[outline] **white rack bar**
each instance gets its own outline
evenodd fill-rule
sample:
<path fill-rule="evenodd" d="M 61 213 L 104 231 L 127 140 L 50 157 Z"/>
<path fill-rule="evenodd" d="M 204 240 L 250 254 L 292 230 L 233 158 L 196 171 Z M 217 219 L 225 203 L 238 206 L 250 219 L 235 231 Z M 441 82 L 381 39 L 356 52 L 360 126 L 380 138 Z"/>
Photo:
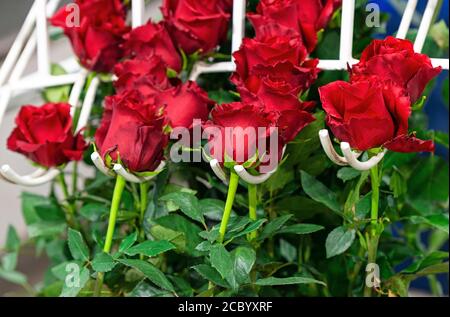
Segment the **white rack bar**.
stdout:
<path fill-rule="evenodd" d="M 422 51 L 433 17 L 434 13 L 436 9 L 438 2 L 438 0 L 428 0 L 428 2 L 423 15 L 417 34 L 414 44 L 414 49 L 415 51 L 420 53 Z"/>
<path fill-rule="evenodd" d="M 143 25 L 144 24 L 144 20 L 145 4 L 144 0 L 132 0 L 132 28 L 136 28 Z"/>
<path fill-rule="evenodd" d="M 353 56 L 352 52 L 353 38 L 354 18 L 355 12 L 355 0 L 343 0 L 342 7 L 341 31 L 340 42 L 340 51 L 339 58 L 341 62 L 345 62 L 345 64 L 353 62 Z"/>
<path fill-rule="evenodd" d="M 36 24 L 37 46 L 38 72 L 42 75 L 50 75 L 50 65 L 49 46 L 49 42 L 47 22 L 47 0 L 36 0 Z"/>
<path fill-rule="evenodd" d="M 399 28 L 397 32 L 396 37 L 401 39 L 405 39 L 408 31 L 410 27 L 413 16 L 414 15 L 418 0 L 408 0 Z"/>

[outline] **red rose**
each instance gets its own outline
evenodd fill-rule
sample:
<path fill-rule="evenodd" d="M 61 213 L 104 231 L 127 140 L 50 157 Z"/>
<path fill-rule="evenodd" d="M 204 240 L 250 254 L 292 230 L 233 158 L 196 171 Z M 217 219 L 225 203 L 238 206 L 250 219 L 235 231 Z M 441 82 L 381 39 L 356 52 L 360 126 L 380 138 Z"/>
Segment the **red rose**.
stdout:
<path fill-rule="evenodd" d="M 181 70 L 182 63 L 181 58 L 167 30 L 164 22 L 162 22 L 155 24 L 150 21 L 145 25 L 134 29 L 124 36 L 125 42 L 123 46 L 125 50 L 125 54 L 130 58 L 135 59 L 145 59 L 155 55 L 159 57 L 172 69 L 178 72 Z"/>
<path fill-rule="evenodd" d="M 114 68 L 114 72 L 118 78 L 114 83 L 117 93 L 122 93 L 125 91 L 136 90 L 143 95 L 150 98 L 171 87 L 172 86 L 166 74 L 166 65 L 158 56 L 153 56 L 147 59 L 137 59 L 127 60 L 118 64 Z"/>
<path fill-rule="evenodd" d="M 387 79 L 391 80 L 405 89 L 414 103 L 422 94 L 429 81 L 441 72 L 441 67 L 433 68 L 430 59 L 425 55 L 414 52 L 413 45 L 410 41 L 399 39 L 390 36 L 383 40 L 375 40 L 363 51 L 360 62 L 352 67 L 351 72 L 351 80 L 356 81 L 369 75 L 377 76 L 383 79 Z"/>
<path fill-rule="evenodd" d="M 131 29 L 126 25 L 126 11 L 120 0 L 76 0 L 80 13 L 80 26 L 72 25 L 67 23 L 70 19 L 69 15 L 73 14 L 70 8 L 64 7 L 59 10 L 50 20 L 53 25 L 64 29 L 64 33 L 68 36 L 70 40 L 75 53 L 78 57 L 82 65 L 88 69 L 99 72 L 110 72 L 115 63 L 123 56 L 123 52 L 119 45 L 123 42 L 122 36 Z"/>
<path fill-rule="evenodd" d="M 231 79 L 236 86 L 244 102 L 255 103 L 257 99 L 262 102 L 268 111 L 276 110 L 295 109 L 301 108 L 301 104 L 298 99 L 298 95 L 307 89 L 316 80 L 318 72 L 317 66 L 318 60 L 305 60 L 307 53 L 299 36 L 292 32 L 272 23 L 258 27 L 255 39 L 245 39 L 239 51 L 234 53 L 237 69 Z"/>
<path fill-rule="evenodd" d="M 229 11 L 223 11 L 231 9 L 230 1 L 226 0 L 164 0 L 162 8 L 163 16 L 168 25 L 169 30 L 175 43 L 187 54 L 192 54 L 200 50 L 203 53 L 207 53 L 216 48 L 218 44 L 225 39 L 227 33 L 230 16 Z"/>
<path fill-rule="evenodd" d="M 71 161 L 77 161 L 82 159 L 83 153 L 87 146 L 81 134 L 74 135 L 72 131 L 72 119 L 70 115 L 71 105 L 64 103 L 50 103 L 39 107 L 28 105 L 22 107 L 16 119 L 17 126 L 7 140 L 8 149 L 23 154 L 31 160 L 40 165 L 46 167 L 56 167 L 67 163 Z"/>
<path fill-rule="evenodd" d="M 317 32 L 326 27 L 333 14 L 341 5 L 342 0 L 261 0 L 258 5 L 257 10 L 257 14 L 249 14 L 257 27 L 269 23 L 274 22 L 284 27 L 295 31 L 302 36 L 304 42 L 309 52 L 313 51 L 317 43 Z"/>
<path fill-rule="evenodd" d="M 215 107 L 211 113 L 212 120 L 205 123 L 205 128 L 214 128 L 220 131 L 220 136 L 214 134 L 214 130 L 205 129 L 209 136 L 210 154 L 221 163 L 225 162 L 225 158 L 232 158 L 237 164 L 242 164 L 253 158 L 257 152 L 260 158 L 265 154 L 258 151 L 261 146 L 265 146 L 265 151 L 270 152 L 270 138 L 275 136 L 269 128 L 278 128 L 278 147 L 275 154 L 279 157 L 285 144 L 293 140 L 298 133 L 307 125 L 314 120 L 311 114 L 301 110 L 288 110 L 280 112 L 269 112 L 264 110 L 261 106 L 236 102 Z M 227 128 L 231 128 L 231 134 L 227 136 Z M 265 128 L 263 133 L 258 132 L 258 128 Z M 248 128 L 253 129 L 253 139 L 252 132 L 244 130 Z"/>
<path fill-rule="evenodd" d="M 264 105 L 267 111 L 278 111 L 290 109 L 304 109 L 313 107 L 312 103 L 306 103 L 302 104 L 299 100 L 299 93 L 306 91 L 309 87 L 316 79 L 319 71 L 316 67 L 318 62 L 317 60 L 309 60 L 302 64 L 302 67 L 295 66 L 289 62 L 283 62 L 279 63 L 274 66 L 268 66 L 258 65 L 254 67 L 250 80 L 243 82 L 237 72 L 232 77 L 232 82 L 235 83 L 243 101 L 254 102 L 259 99 Z"/>
<path fill-rule="evenodd" d="M 207 120 L 210 108 L 214 105 L 214 102 L 209 99 L 207 93 L 194 82 L 188 80 L 188 82 L 166 90 L 155 96 L 156 104 L 164 107 L 166 116 L 172 128 L 181 127 L 191 128 L 194 119 Z"/>
<path fill-rule="evenodd" d="M 210 154 L 222 164 L 230 158 L 238 164 L 242 164 L 254 157 L 260 145 L 267 144 L 270 133 L 269 128 L 274 126 L 274 114 L 264 112 L 263 109 L 257 106 L 236 102 L 234 103 L 220 105 L 213 109 L 211 113 L 212 120 L 207 122 L 205 126 L 209 139 Z M 258 133 L 258 127 L 263 127 L 267 128 L 262 135 Z M 209 133 L 212 132 L 211 128 L 216 128 L 220 135 Z M 226 128 L 229 128 L 230 135 L 227 135 Z M 254 132 L 253 137 L 250 137 L 252 132 Z M 245 131 L 248 127 L 249 131 Z"/>
<path fill-rule="evenodd" d="M 411 103 L 409 98 L 401 87 L 391 83 L 380 81 L 376 78 L 370 77 L 360 81 L 351 83 L 340 81 L 334 82 L 320 88 L 319 92 L 323 107 L 327 114 L 327 123 L 336 137 L 341 141 L 347 142 L 354 148 L 362 151 L 374 148 L 382 147 L 398 152 L 407 152 L 434 151 L 434 144 L 430 141 L 422 141 L 408 134 L 408 119 L 411 113 Z"/>
<path fill-rule="evenodd" d="M 166 123 L 163 116 L 161 115 L 162 109 L 152 104 L 145 103 L 138 92 L 132 91 L 121 95 L 117 95 L 106 99 L 105 112 L 101 125 L 95 136 L 97 148 L 104 160 L 108 163 L 108 155 L 115 163 L 119 159 L 131 172 L 142 172 L 155 170 L 163 158 L 164 150 L 168 143 L 168 137 L 163 131 Z"/>
<path fill-rule="evenodd" d="M 252 75 L 251 71 L 256 65 L 273 66 L 281 62 L 289 62 L 295 65 L 300 65 L 305 59 L 308 53 L 302 43 L 301 38 L 291 31 L 282 29 L 277 24 L 268 24 L 257 29 L 256 37 L 254 39 L 244 38 L 240 49 L 233 54 L 237 65 L 237 72 L 243 80 L 247 80 Z"/>

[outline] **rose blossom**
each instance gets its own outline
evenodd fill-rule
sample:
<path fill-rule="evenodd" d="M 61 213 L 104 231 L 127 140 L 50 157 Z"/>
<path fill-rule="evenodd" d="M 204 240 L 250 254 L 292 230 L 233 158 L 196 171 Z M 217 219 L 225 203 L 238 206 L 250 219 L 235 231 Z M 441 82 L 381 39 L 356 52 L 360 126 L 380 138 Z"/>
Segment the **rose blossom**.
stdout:
<path fill-rule="evenodd" d="M 141 172 L 152 171 L 157 168 L 164 156 L 164 150 L 168 143 L 168 136 L 164 133 L 164 129 L 166 122 L 161 108 L 154 105 L 146 103 L 136 91 L 132 91 L 106 98 L 105 112 L 100 127 L 97 131 L 95 137 L 97 149 L 105 162 L 109 162 L 108 156 L 114 162 L 121 161 L 131 172 Z"/>
<path fill-rule="evenodd" d="M 180 127 L 191 128 L 195 118 L 204 121 L 208 119 L 209 110 L 215 103 L 209 99 L 206 92 L 194 82 L 189 81 L 187 82 L 168 89 L 155 96 L 155 103 L 164 107 L 166 116 L 172 128 Z"/>
<path fill-rule="evenodd" d="M 71 105 L 64 103 L 49 103 L 39 107 L 28 105 L 22 107 L 15 121 L 17 126 L 13 131 L 7 141 L 8 149 L 23 154 L 31 160 L 40 165 L 46 167 L 56 167 L 67 163 L 71 161 L 78 161 L 82 159 L 83 153 L 87 146 L 81 134 L 78 133 L 74 135 L 72 131 L 72 118 L 70 114 Z"/>
<path fill-rule="evenodd" d="M 205 54 L 212 50 L 225 39 L 227 33 L 230 16 L 231 5 L 229 0 L 164 0 L 163 5 L 161 9 L 171 35 L 175 43 L 187 54 L 192 54 L 200 50 Z"/>
<path fill-rule="evenodd" d="M 350 83 L 341 81 L 333 82 L 318 89 L 323 107 L 327 114 L 326 122 L 336 137 L 341 141 L 347 142 L 354 148 L 361 151 L 382 147 L 398 152 L 415 152 L 426 151 L 431 152 L 435 149 L 432 141 L 422 141 L 408 134 L 408 120 L 411 113 L 411 100 L 402 88 L 388 81 L 381 81 L 375 77 L 368 77 L 359 81 Z"/>
<path fill-rule="evenodd" d="M 261 0 L 258 5 L 257 10 L 257 14 L 249 14 L 254 24 L 258 27 L 268 23 L 273 22 L 287 29 L 295 30 L 302 38 L 309 52 L 313 51 L 317 43 L 317 32 L 326 27 L 335 12 L 341 5 L 342 0 Z"/>
<path fill-rule="evenodd" d="M 181 58 L 167 30 L 164 22 L 162 22 L 155 24 L 150 21 L 146 24 L 134 29 L 124 36 L 125 42 L 123 45 L 127 57 L 134 59 L 145 59 L 156 55 L 162 59 L 168 67 L 178 72 L 181 70 L 182 63 Z"/>
<path fill-rule="evenodd" d="M 75 3 L 80 8 L 80 26 L 67 24 L 68 16 L 73 13 L 66 6 L 60 9 L 50 20 L 53 25 L 59 27 L 63 28 L 64 32 L 69 38 L 75 53 L 83 66 L 90 70 L 100 72 L 110 72 L 112 68 L 123 55 L 120 45 L 123 41 L 122 36 L 131 29 L 126 25 L 126 13 L 125 8 L 120 0 L 76 0 Z"/>
<path fill-rule="evenodd" d="M 228 157 L 238 164 L 242 164 L 253 158 L 256 153 L 261 157 L 266 153 L 256 152 L 262 148 L 269 152 L 271 138 L 277 137 L 278 146 L 275 153 L 268 153 L 269 156 L 274 155 L 281 156 L 282 149 L 284 145 L 293 140 L 298 133 L 307 125 L 314 120 L 311 114 L 301 110 L 288 110 L 280 112 L 271 112 L 265 111 L 260 105 L 247 104 L 240 102 L 216 106 L 211 113 L 211 120 L 205 123 L 205 131 L 209 136 L 210 154 L 223 164 Z M 259 128 L 263 128 L 264 133 L 260 133 Z M 220 131 L 218 136 L 213 130 Z M 227 134 L 227 128 L 231 135 Z M 275 135 L 275 129 L 279 132 Z"/>
<path fill-rule="evenodd" d="M 414 52 L 413 44 L 408 40 L 397 39 L 390 36 L 383 40 L 374 40 L 363 52 L 359 63 L 353 66 L 351 70 L 351 81 L 357 81 L 361 78 L 363 79 L 367 76 L 373 75 L 385 79 L 391 80 L 405 89 L 411 98 L 412 103 L 420 97 L 429 81 L 441 72 L 441 66 L 434 69 L 428 56 Z"/>
<path fill-rule="evenodd" d="M 117 93 L 121 93 L 132 90 L 136 90 L 145 97 L 151 98 L 162 91 L 171 87 L 173 87 L 166 74 L 166 64 L 157 56 L 153 56 L 146 59 L 134 59 L 126 60 L 118 64 L 114 68 L 114 72 L 118 78 L 114 83 Z"/>

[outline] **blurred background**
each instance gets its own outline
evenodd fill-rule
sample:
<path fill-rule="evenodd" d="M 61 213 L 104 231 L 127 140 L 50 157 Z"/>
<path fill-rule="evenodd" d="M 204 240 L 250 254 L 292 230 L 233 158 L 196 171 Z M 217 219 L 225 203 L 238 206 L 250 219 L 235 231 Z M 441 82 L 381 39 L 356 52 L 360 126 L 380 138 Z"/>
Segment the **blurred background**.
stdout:
<path fill-rule="evenodd" d="M 8 226 L 12 225 L 16 227 L 19 234 L 25 234 L 26 230 L 20 210 L 20 193 L 25 190 L 32 193 L 47 193 L 49 189 L 48 185 L 35 188 L 23 188 L 0 181 L 0 245 L 4 244 Z M 13 128 L 14 120 L 18 107 L 24 104 L 39 104 L 41 100 L 39 92 L 28 92 L 14 98 L 9 105 L 3 122 L 0 126 L 0 164 L 12 163 L 19 173 L 26 173 L 32 170 L 30 165 L 20 156 L 6 150 L 6 140 Z M 32 3 L 32 0 L 24 0 L 6 1 L 2 0 L 0 4 L 0 65 L 7 53 Z M 429 128 L 448 133 L 449 129 L 448 80 L 448 71 L 444 71 L 439 77 L 433 90 L 429 95 L 425 109 L 428 116 Z M 389 19 L 377 31 L 377 36 L 381 38 L 388 34 L 394 34 L 398 28 L 402 14 L 406 4 L 407 0 L 375 0 L 368 3 L 376 3 L 380 8 L 382 13 L 389 15 Z M 30 275 L 30 282 L 38 281 L 46 264 L 45 259 L 36 258 L 30 250 L 29 254 L 25 251 L 19 262 L 19 270 Z M 59 63 L 72 57 L 72 52 L 68 41 L 63 37 L 51 43 L 51 62 Z M 438 22 L 442 20 L 448 26 L 449 5 L 448 0 L 442 0 L 440 10 L 434 21 Z M 421 16 L 428 0 L 419 0 L 417 9 L 412 21 L 412 28 L 417 28 L 421 20 Z M 151 0 L 146 15 L 158 20 L 160 16 L 159 8 L 161 0 Z M 419 280 L 412 286 L 418 290 L 415 294 L 425 295 L 427 291 L 427 282 Z M 15 289 L 12 285 L 0 280 L 0 296 L 6 292 Z M 433 57 L 442 57 L 433 54 L 443 55 L 437 48 L 428 45 L 426 53 Z M 448 160 L 448 149 L 439 146 L 437 154 Z M 36 65 L 32 58 L 26 73 L 31 73 L 35 71 Z M 445 292 L 448 295 L 448 277 L 443 277 Z M 447 31 L 447 48 L 444 54 L 448 59 L 448 28 Z M 443 92 L 447 85 L 447 101 L 443 97 Z M 63 4 L 71 1 L 63 0 Z"/>

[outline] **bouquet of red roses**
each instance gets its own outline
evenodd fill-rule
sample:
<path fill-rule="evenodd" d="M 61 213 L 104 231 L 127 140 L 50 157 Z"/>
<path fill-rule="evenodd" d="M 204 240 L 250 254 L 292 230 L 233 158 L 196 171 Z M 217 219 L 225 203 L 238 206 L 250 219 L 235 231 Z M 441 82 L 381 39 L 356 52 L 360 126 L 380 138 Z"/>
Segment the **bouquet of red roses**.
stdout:
<path fill-rule="evenodd" d="M 80 94 L 93 104 L 79 108 L 64 95 L 58 100 L 46 100 L 42 106 L 23 105 L 7 143 L 8 149 L 24 155 L 41 169 L 57 171 L 48 198 L 25 193 L 22 198 L 29 240 L 50 259 L 44 282 L 32 287 L 9 259 L 18 257 L 21 243 L 15 230 L 10 228 L 0 276 L 42 296 L 407 296 L 410 281 L 425 274 L 438 295 L 438 273 L 448 272 L 448 253 L 441 251 L 448 237 L 448 161 L 432 154 L 437 147 L 448 147 L 448 134 L 429 130 L 423 123 L 425 98 L 442 69 L 435 66 L 427 55 L 415 51 L 411 41 L 390 36 L 372 40 L 374 30 L 364 25 L 355 34 L 355 48 L 359 62 L 348 61 L 348 70 L 323 70 L 320 62 L 338 52 L 342 0 L 264 0 L 247 2 L 246 36 L 238 49 L 230 54 L 230 42 L 236 31 L 231 23 L 237 0 L 163 0 L 160 21 L 151 20 L 133 29 L 128 18 L 131 2 L 118 0 L 74 0 L 79 12 L 79 25 L 68 24 L 69 7 L 63 7 L 48 21 L 65 33 L 88 80 Z M 214 64 L 230 63 L 233 73 L 214 73 Z M 363 2 L 356 7 L 356 24 L 365 13 Z M 79 166 L 91 170 L 94 176 L 86 178 L 79 173 Z M 397 266 L 411 260 L 412 264 L 399 271 Z M 420 239 L 422 232 L 431 235 L 427 242 Z M 77 278 L 76 287 L 69 279 Z"/>

